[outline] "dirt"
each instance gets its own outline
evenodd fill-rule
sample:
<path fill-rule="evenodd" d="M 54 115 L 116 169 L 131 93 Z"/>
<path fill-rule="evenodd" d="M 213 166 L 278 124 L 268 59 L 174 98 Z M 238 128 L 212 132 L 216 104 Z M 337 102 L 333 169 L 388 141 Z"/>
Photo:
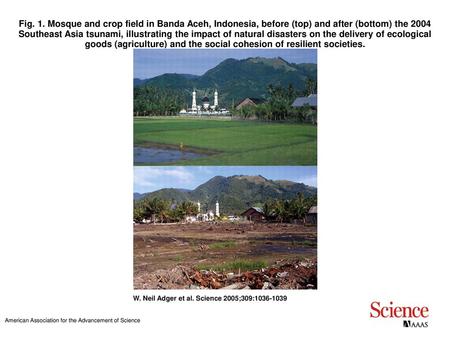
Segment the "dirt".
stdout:
<path fill-rule="evenodd" d="M 152 273 L 141 273 L 135 277 L 134 284 L 135 289 L 317 289 L 317 260 L 304 259 L 295 261 L 281 261 L 269 267 L 258 270 L 248 271 L 237 274 L 194 269 L 190 267 L 180 266 L 167 270 L 158 270 Z"/>
<path fill-rule="evenodd" d="M 290 224 L 258 223 L 204 223 L 187 224 L 139 224 L 134 226 L 134 289 L 172 289 L 195 288 L 246 288 L 257 289 L 286 288 L 290 289 L 315 288 L 317 283 L 316 278 L 317 228 Z M 228 263 L 237 261 L 256 262 L 266 267 L 247 271 L 227 269 Z"/>

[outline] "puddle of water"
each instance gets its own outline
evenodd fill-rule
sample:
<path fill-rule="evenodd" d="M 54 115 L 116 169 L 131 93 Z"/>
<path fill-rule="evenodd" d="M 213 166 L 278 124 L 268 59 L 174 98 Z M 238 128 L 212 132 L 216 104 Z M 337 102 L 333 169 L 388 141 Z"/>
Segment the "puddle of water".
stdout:
<path fill-rule="evenodd" d="M 290 235 L 282 235 L 280 236 L 266 237 L 263 242 L 256 243 L 256 245 L 252 249 L 252 253 L 259 255 L 277 253 L 307 254 L 311 254 L 317 252 L 317 248 L 315 247 L 314 243 L 317 239 L 310 239 L 306 236 Z M 307 245 L 312 242 L 313 246 Z M 302 246 L 302 242 L 306 243 Z"/>
<path fill-rule="evenodd" d="M 299 235 L 281 234 L 283 235 L 270 236 L 262 237 L 259 239 L 266 241 L 286 241 L 303 242 L 307 240 L 311 241 L 315 241 L 317 237 L 314 237 L 306 235 Z"/>
<path fill-rule="evenodd" d="M 204 157 L 208 155 L 191 152 L 169 149 L 154 148 L 140 147 L 134 147 L 134 163 L 153 163 L 170 162 L 174 162 L 182 160 L 189 160 Z"/>
<path fill-rule="evenodd" d="M 315 248 L 304 247 L 298 246 L 289 246 L 267 245 L 263 245 L 265 246 L 260 246 L 256 248 L 253 252 L 258 254 L 279 253 L 305 254 L 310 253 L 314 253 L 318 250 Z"/>

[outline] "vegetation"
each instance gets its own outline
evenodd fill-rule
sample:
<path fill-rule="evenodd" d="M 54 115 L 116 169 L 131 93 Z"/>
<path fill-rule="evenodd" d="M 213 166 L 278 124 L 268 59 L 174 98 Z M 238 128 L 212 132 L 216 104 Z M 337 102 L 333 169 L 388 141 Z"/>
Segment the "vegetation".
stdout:
<path fill-rule="evenodd" d="M 307 240 L 299 242 L 294 242 L 296 243 L 292 245 L 299 245 L 305 247 L 317 247 L 317 241 Z"/>
<path fill-rule="evenodd" d="M 175 115 L 183 108 L 185 97 L 180 91 L 150 86 L 139 86 L 134 88 L 134 111 L 136 116 L 147 116 L 151 115 L 156 116 L 166 116 Z"/>
<path fill-rule="evenodd" d="M 273 123 L 249 121 L 221 120 L 208 118 L 202 119 L 196 119 L 174 117 L 170 118 L 135 118 L 134 125 L 134 146 L 145 146 L 149 144 L 162 144 L 177 147 L 183 143 L 187 151 L 192 150 L 213 154 L 205 157 L 190 160 L 181 160 L 170 164 L 192 165 L 315 165 L 317 153 L 317 128 L 309 124 Z M 139 165 L 158 164 L 162 163 L 139 163 Z"/>
<path fill-rule="evenodd" d="M 268 99 L 270 95 L 268 91 L 269 85 L 287 87 L 290 83 L 298 94 L 308 93 L 314 90 L 317 77 L 317 64 L 308 63 L 300 64 L 290 63 L 281 58 L 268 58 L 256 57 L 242 60 L 230 59 L 225 60 L 201 76 L 185 74 L 165 74 L 149 79 L 143 80 L 135 79 L 135 103 L 134 110 L 135 114 L 140 116 L 151 113 L 159 115 L 167 111 L 158 107 L 158 102 L 166 102 L 162 100 L 160 94 L 170 94 L 165 90 L 170 90 L 180 98 L 180 109 L 191 103 L 190 96 L 193 88 L 197 89 L 197 96 L 212 95 L 214 89 L 219 88 L 219 103 L 224 107 L 229 107 L 247 97 L 255 97 Z M 154 92 L 147 93 L 141 88 L 160 88 L 164 91 L 153 96 Z M 152 111 L 149 107 L 156 110 Z"/>
<path fill-rule="evenodd" d="M 269 100 L 262 104 L 245 106 L 238 109 L 232 109 L 232 115 L 245 119 L 255 118 L 266 121 L 291 121 L 307 123 L 316 123 L 317 109 L 308 106 L 293 108 L 292 105 L 296 97 L 303 95 L 304 97 L 316 92 L 316 82 L 308 79 L 308 87 L 302 92 L 295 90 L 291 83 L 286 87 L 269 85 L 268 90 L 269 96 Z"/>
<path fill-rule="evenodd" d="M 230 262 L 226 262 L 222 264 L 209 265 L 207 264 L 200 264 L 195 267 L 199 270 L 205 270 L 220 271 L 224 272 L 229 271 L 248 271 L 257 270 L 268 266 L 267 262 L 263 261 L 238 260 L 237 260 L 235 260 Z"/>
<path fill-rule="evenodd" d="M 262 208 L 265 218 L 269 221 L 286 222 L 290 222 L 294 220 L 303 220 L 311 207 L 317 205 L 317 195 L 308 197 L 306 197 L 302 194 L 298 194 L 296 198 L 289 200 L 284 200 L 280 199 L 276 200 L 271 200 L 265 203 Z"/>
<path fill-rule="evenodd" d="M 177 256 L 168 257 L 168 259 L 179 263 L 180 262 L 182 262 L 184 258 L 182 255 L 175 255 Z"/>
<path fill-rule="evenodd" d="M 174 115 L 191 104 L 191 92 L 194 87 L 198 96 L 211 95 L 216 88 L 220 88 L 220 105 L 233 109 L 234 104 L 247 97 L 254 97 L 266 99 L 268 103 L 254 107 L 247 107 L 241 111 L 233 110 L 234 115 L 243 118 L 254 117 L 269 121 L 292 120 L 306 122 L 309 114 L 314 113 L 309 109 L 294 109 L 290 107 L 295 98 L 299 96 L 306 96 L 317 91 L 317 64 L 296 64 L 290 63 L 280 58 L 249 58 L 244 60 L 227 59 L 201 76 L 197 76 L 186 74 L 164 74 L 151 79 L 143 80 L 135 79 L 134 98 L 134 108 L 135 116 L 163 116 Z"/>
<path fill-rule="evenodd" d="M 154 222 L 179 222 L 185 220 L 186 217 L 196 215 L 198 212 L 197 206 L 193 203 L 189 201 L 184 201 L 175 206 L 171 207 L 170 202 L 156 197 L 148 197 L 134 202 L 134 221 L 141 222 L 145 219 Z M 317 205 L 317 195 L 306 197 L 300 193 L 294 198 L 290 199 L 271 199 L 263 204 L 262 210 L 266 220 L 274 222 L 291 222 L 295 220 L 303 220 L 311 207 Z M 223 241 L 210 244 L 210 248 L 215 249 L 227 248 L 236 246 L 236 242 L 232 241 Z"/>
<path fill-rule="evenodd" d="M 216 201 L 219 201 L 221 214 L 227 215 L 231 214 L 238 215 L 251 206 L 262 206 L 264 202 L 269 201 L 294 199 L 298 194 L 302 194 L 306 197 L 310 197 L 317 194 L 317 189 L 303 184 L 289 181 L 277 181 L 269 180 L 261 176 L 241 176 L 238 175 L 229 177 L 216 176 L 192 190 L 172 189 L 163 189 L 147 194 L 145 198 L 171 201 L 172 204 L 179 203 L 186 201 L 200 201 L 203 211 L 210 210 L 214 210 Z"/>
<path fill-rule="evenodd" d="M 209 245 L 209 248 L 212 249 L 217 249 L 232 248 L 236 246 L 237 245 L 235 241 L 224 241 L 220 242 L 216 242 Z"/>
<path fill-rule="evenodd" d="M 137 222 L 141 222 L 145 219 L 154 222 L 178 222 L 184 220 L 188 216 L 197 215 L 198 207 L 193 203 L 189 201 L 184 201 L 177 205 L 172 207 L 169 201 L 161 199 L 156 197 L 157 198 L 144 198 L 134 202 L 134 220 Z"/>
<path fill-rule="evenodd" d="M 263 104 L 245 106 L 238 109 L 234 107 L 230 109 L 232 116 L 244 119 L 257 119 L 265 121 L 290 121 L 306 123 L 315 123 L 317 119 L 317 109 L 308 106 L 292 108 L 292 104 L 297 97 L 302 95 L 306 96 L 312 93 L 316 92 L 316 82 L 309 79 L 307 79 L 308 88 L 302 91 L 294 89 L 292 83 L 286 87 L 269 85 L 267 91 L 269 99 Z M 189 105 L 185 103 L 189 101 L 190 90 L 174 90 L 146 85 L 144 86 L 139 86 L 134 89 L 134 112 L 135 116 L 174 116 L 178 114 L 180 110 Z"/>

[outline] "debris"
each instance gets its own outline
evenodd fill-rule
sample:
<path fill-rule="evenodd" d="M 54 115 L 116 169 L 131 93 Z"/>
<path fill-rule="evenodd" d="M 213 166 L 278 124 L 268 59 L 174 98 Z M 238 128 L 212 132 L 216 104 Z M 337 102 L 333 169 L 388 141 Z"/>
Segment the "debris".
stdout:
<path fill-rule="evenodd" d="M 282 278 L 283 278 L 287 277 L 289 273 L 286 271 L 282 272 L 277 273 L 277 277 Z"/>
<path fill-rule="evenodd" d="M 229 285 L 222 288 L 220 289 L 241 289 L 248 288 L 248 286 L 243 283 L 236 283 Z"/>
<path fill-rule="evenodd" d="M 262 223 L 236 223 L 218 222 L 201 222 L 194 225 L 188 224 L 138 224 L 134 224 L 134 289 L 218 289 L 238 283 L 242 289 L 260 289 L 264 288 L 285 289 L 317 289 L 317 275 L 316 246 L 302 246 L 306 242 L 317 243 L 316 228 L 306 228 L 300 225 L 289 224 L 285 227 L 280 224 Z M 263 261 L 270 264 L 261 269 L 249 270 L 238 263 L 233 271 L 227 264 L 238 260 Z M 237 243 L 219 250 L 211 248 L 212 244 L 220 241 Z"/>
<path fill-rule="evenodd" d="M 194 289 L 200 289 L 204 288 L 213 289 L 317 289 L 317 264 L 316 260 L 300 261 L 288 261 L 284 260 L 268 268 L 251 271 L 247 271 L 237 274 L 231 272 L 227 273 L 221 273 L 213 271 L 199 270 L 187 267 L 178 266 L 170 270 L 158 270 L 153 273 L 149 273 L 142 275 L 135 280 L 135 288 L 144 289 L 181 289 L 185 288 Z"/>

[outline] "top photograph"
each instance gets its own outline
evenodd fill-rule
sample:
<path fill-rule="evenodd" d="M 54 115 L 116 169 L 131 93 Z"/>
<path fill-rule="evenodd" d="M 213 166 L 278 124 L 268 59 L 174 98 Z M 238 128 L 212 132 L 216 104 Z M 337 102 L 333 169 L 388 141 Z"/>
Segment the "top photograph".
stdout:
<path fill-rule="evenodd" d="M 134 165 L 222 165 L 317 165 L 317 49 L 220 49 L 216 50 L 196 49 L 135 49 L 134 54 L 133 103 L 134 125 Z"/>

